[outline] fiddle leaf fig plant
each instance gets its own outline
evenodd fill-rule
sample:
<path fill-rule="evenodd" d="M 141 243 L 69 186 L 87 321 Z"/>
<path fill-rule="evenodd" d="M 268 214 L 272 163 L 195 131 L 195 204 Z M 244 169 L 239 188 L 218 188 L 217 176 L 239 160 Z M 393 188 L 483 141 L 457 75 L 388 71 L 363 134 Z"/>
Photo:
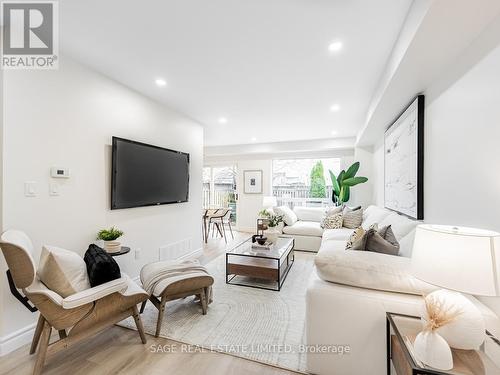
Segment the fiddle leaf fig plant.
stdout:
<path fill-rule="evenodd" d="M 369 178 L 356 176 L 360 166 L 360 162 L 356 162 L 350 166 L 347 170 L 348 171 L 342 170 L 337 177 L 330 169 L 329 171 L 332 182 L 332 191 L 333 189 L 332 199 L 333 203 L 337 205 L 341 205 L 349 201 L 350 197 L 350 189 L 354 186 L 367 182 Z"/>

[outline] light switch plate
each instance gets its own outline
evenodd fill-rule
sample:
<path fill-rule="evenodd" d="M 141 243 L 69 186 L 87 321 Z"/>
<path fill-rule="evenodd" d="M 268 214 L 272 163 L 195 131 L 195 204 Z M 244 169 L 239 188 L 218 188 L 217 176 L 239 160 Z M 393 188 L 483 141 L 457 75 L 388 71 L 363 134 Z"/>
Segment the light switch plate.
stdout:
<path fill-rule="evenodd" d="M 59 196 L 60 194 L 60 188 L 59 184 L 55 183 L 50 183 L 49 186 L 49 195 L 52 196 Z"/>
<path fill-rule="evenodd" d="M 37 183 L 33 181 L 29 181 L 24 183 L 24 193 L 26 197 L 36 197 L 37 195 Z"/>

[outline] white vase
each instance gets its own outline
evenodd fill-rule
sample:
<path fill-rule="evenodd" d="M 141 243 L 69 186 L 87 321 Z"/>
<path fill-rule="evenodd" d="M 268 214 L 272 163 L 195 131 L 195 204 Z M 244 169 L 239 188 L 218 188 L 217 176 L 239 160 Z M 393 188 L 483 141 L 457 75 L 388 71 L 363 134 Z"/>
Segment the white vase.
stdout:
<path fill-rule="evenodd" d="M 104 250 L 110 253 L 113 253 L 120 252 L 121 248 L 121 243 L 117 241 L 104 241 Z"/>
<path fill-rule="evenodd" d="M 449 370 L 453 368 L 453 360 L 450 347 L 444 338 L 437 333 L 432 331 L 423 331 L 418 334 L 414 343 L 414 352 L 416 357 L 425 364 L 439 370 Z"/>
<path fill-rule="evenodd" d="M 277 241 L 279 233 L 280 233 L 277 229 L 273 227 L 269 227 L 265 232 L 265 236 L 267 237 L 268 241 L 274 244 Z"/>
<path fill-rule="evenodd" d="M 470 300 L 460 293 L 442 289 L 429 294 L 426 298 L 432 298 L 442 303 L 444 308 L 448 308 L 461 312 L 451 323 L 437 329 L 436 332 L 443 337 L 452 348 L 467 350 L 477 350 L 485 339 L 485 322 L 481 312 Z M 424 325 L 428 318 L 425 310 L 422 316 Z"/>

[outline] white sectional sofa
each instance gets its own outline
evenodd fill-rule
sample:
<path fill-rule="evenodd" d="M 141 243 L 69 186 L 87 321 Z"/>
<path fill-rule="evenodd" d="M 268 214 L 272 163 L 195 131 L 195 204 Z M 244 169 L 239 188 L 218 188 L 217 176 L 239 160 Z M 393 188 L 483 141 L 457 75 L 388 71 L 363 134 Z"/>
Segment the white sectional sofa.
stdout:
<path fill-rule="evenodd" d="M 435 287 L 415 279 L 410 272 L 411 253 L 415 229 L 418 223 L 391 211 L 370 205 L 364 212 L 362 226 L 367 228 L 375 222 L 381 226 L 390 225 L 401 246 L 399 256 L 392 256 L 373 252 L 344 250 L 351 230 L 324 230 L 319 251 L 315 258 L 316 270 L 310 280 L 306 295 L 306 343 L 310 348 L 328 345 L 347 345 L 351 351 L 347 354 L 317 353 L 310 350 L 307 354 L 307 368 L 310 373 L 320 375 L 351 375 L 368 374 L 379 375 L 386 374 L 386 312 L 392 312 L 419 316 L 422 306 L 422 293 L 431 292 Z M 499 325 L 497 316 L 473 297 L 469 297 L 481 309 L 486 319 L 487 325 L 493 332 L 497 332 Z"/>
<path fill-rule="evenodd" d="M 295 207 L 293 210 L 298 220 L 292 225 L 285 225 L 282 229 L 283 235 L 295 237 L 295 249 L 298 250 L 316 252 L 319 250 L 321 244 L 324 231 L 321 227 L 321 222 L 325 214 L 326 209 L 322 207 Z M 346 230 L 347 231 L 351 234 L 351 230 Z"/>

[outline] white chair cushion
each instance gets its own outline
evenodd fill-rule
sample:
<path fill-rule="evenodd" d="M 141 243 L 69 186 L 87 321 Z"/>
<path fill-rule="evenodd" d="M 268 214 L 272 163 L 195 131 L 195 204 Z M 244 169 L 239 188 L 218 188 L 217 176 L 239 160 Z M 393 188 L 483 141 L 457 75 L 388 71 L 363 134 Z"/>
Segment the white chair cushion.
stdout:
<path fill-rule="evenodd" d="M 372 205 L 368 207 L 363 211 L 363 221 L 362 226 L 366 231 L 372 224 L 379 223 L 392 213 L 392 211 Z"/>
<path fill-rule="evenodd" d="M 283 229 L 283 233 L 291 235 L 316 236 L 321 237 L 324 231 L 321 227 L 319 222 L 307 221 L 297 221 L 296 223 L 290 226 L 285 226 Z"/>
<path fill-rule="evenodd" d="M 438 289 L 438 287 L 426 283 L 414 277 L 410 271 L 410 259 L 404 257 L 388 255 L 374 252 L 365 251 L 345 250 L 345 242 L 341 241 L 328 241 L 323 243 L 315 259 L 315 263 L 318 274 L 323 280 L 346 285 L 370 289 L 411 294 L 419 295 L 426 294 Z"/>
<path fill-rule="evenodd" d="M 293 209 L 298 219 L 298 220 L 307 221 L 321 222 L 324 216 L 326 211 L 325 208 L 319 207 L 302 207 L 298 206 Z"/>
<path fill-rule="evenodd" d="M 323 240 L 334 240 L 347 241 L 354 231 L 354 229 L 345 228 L 341 228 L 339 229 L 325 229 L 323 235 Z"/>
<path fill-rule="evenodd" d="M 419 222 L 410 219 L 406 217 L 395 212 L 393 212 L 378 224 L 379 228 L 381 228 L 390 225 L 393 232 L 397 240 L 399 241 L 413 230 L 415 229 Z"/>
<path fill-rule="evenodd" d="M 86 263 L 79 255 L 74 252 L 60 248 L 51 246 L 43 246 L 37 273 L 40 280 L 43 283 L 50 289 L 63 297 L 66 297 L 90 288 L 90 284 L 87 273 Z"/>
<path fill-rule="evenodd" d="M 126 290 L 128 286 L 129 277 L 121 277 L 121 278 L 110 281 L 74 294 L 67 297 L 63 299 L 62 304 L 63 309 L 70 309 L 82 306 L 89 303 L 96 301 L 111 294 L 118 292 L 120 293 Z"/>
<path fill-rule="evenodd" d="M 298 219 L 297 216 L 289 207 L 285 206 L 280 206 L 278 207 L 273 207 L 274 212 L 278 215 L 283 216 L 283 220 L 286 225 L 292 225 L 296 223 Z"/>

